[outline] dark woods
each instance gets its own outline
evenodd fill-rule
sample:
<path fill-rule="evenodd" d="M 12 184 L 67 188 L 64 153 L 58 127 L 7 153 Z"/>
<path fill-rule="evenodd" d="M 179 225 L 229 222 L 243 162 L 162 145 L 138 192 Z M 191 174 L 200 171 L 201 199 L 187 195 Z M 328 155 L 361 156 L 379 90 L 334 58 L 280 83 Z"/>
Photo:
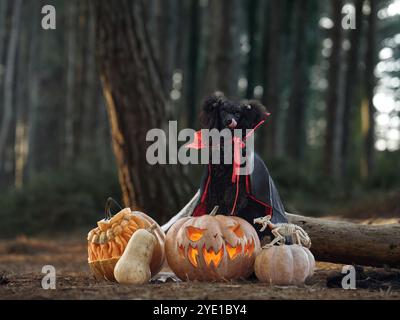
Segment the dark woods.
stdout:
<path fill-rule="evenodd" d="M 398 162 L 400 157 L 399 83 L 400 1 L 355 0 L 351 1 L 333 0 L 147 0 L 92 0 L 46 1 L 0 0 L 0 197 L 1 215 L 19 232 L 36 232 L 41 224 L 50 229 L 65 220 L 70 228 L 86 225 L 101 213 L 104 200 L 111 195 L 130 205 L 141 208 L 162 222 L 176 212 L 194 192 L 199 180 L 198 168 L 177 165 L 151 166 L 146 162 L 146 132 L 153 127 L 166 128 L 169 120 L 177 120 L 180 128 L 197 128 L 201 102 L 208 93 L 221 90 L 231 99 L 259 99 L 272 114 L 266 126 L 257 133 L 257 150 L 267 162 L 288 209 L 320 214 L 345 207 L 357 198 L 369 208 L 371 199 L 380 197 L 399 186 Z M 46 4 L 54 5 L 57 12 L 57 30 L 43 30 L 41 8 Z M 32 218 L 38 219 L 26 226 L 24 221 Z"/>

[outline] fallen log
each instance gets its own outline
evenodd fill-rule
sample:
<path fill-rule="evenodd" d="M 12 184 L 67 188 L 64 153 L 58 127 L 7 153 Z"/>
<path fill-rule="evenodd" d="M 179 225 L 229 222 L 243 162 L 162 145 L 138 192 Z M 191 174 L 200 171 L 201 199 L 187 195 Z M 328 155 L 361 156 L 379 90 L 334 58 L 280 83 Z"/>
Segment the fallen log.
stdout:
<path fill-rule="evenodd" d="M 321 218 L 314 218 L 287 213 L 289 222 L 301 226 L 310 236 L 312 243 L 311 250 L 317 261 L 329 262 L 347 264 L 355 264 L 378 267 L 389 267 L 400 268 L 400 224 L 374 225 L 364 225 L 342 221 L 334 221 Z M 185 207 L 168 222 L 161 227 L 166 232 L 178 219 L 191 215 L 200 195 L 199 190 Z"/>
<path fill-rule="evenodd" d="M 291 214 L 287 213 L 289 222 L 301 226 L 309 235 L 312 241 L 312 245 L 311 250 L 317 260 L 322 261 L 347 264 L 355 264 L 378 267 L 382 267 L 387 266 L 396 268 L 400 268 L 400 224 L 374 225 L 364 225 L 342 221 L 333 221 L 320 218 L 314 218 Z"/>

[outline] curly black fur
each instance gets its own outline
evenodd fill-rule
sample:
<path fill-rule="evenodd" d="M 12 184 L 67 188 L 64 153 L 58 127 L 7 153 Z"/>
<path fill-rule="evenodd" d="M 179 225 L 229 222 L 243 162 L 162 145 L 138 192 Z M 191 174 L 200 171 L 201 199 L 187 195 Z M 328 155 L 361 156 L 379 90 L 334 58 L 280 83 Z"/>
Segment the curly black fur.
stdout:
<path fill-rule="evenodd" d="M 242 129 L 243 134 L 246 134 L 246 129 L 252 129 L 261 121 L 266 118 L 266 110 L 264 106 L 256 101 L 251 101 L 237 102 L 228 100 L 221 96 L 215 95 L 204 100 L 202 112 L 200 118 L 203 129 L 216 129 L 221 130 L 227 128 L 233 129 L 232 123 L 236 124 L 235 129 Z M 231 181 L 232 171 L 232 164 L 224 164 L 222 160 L 220 164 L 211 164 L 211 182 L 209 186 L 209 192 L 207 204 L 207 211 L 210 212 L 217 204 L 219 207 L 219 213 L 228 214 L 231 212 L 236 194 L 236 185 Z M 239 193 L 234 215 L 248 205 L 248 199 L 246 194 L 245 179 L 241 178 L 239 184 Z M 221 161 L 224 156 L 222 147 L 221 154 Z"/>

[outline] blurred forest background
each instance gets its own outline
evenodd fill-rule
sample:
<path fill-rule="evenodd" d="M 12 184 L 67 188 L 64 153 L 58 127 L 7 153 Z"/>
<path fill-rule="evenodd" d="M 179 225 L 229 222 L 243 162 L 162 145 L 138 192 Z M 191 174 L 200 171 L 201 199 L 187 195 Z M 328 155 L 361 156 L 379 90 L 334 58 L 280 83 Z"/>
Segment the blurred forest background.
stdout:
<path fill-rule="evenodd" d="M 180 128 L 199 128 L 198 115 L 202 98 L 218 89 L 233 99 L 255 98 L 261 100 L 272 114 L 268 124 L 258 132 L 257 149 L 266 162 L 282 196 L 287 210 L 308 215 L 340 215 L 348 217 L 400 216 L 400 0 L 131 0 L 108 1 L 104 0 L 0 0 L 0 235 L 7 236 L 87 229 L 103 216 L 104 202 L 109 195 L 129 205 L 137 205 L 163 223 L 189 200 L 199 185 L 200 166 L 150 166 L 145 163 L 145 133 L 153 127 L 165 127 L 169 120 L 177 120 Z M 56 8 L 56 30 L 43 30 L 41 8 L 49 4 Z M 343 29 L 342 22 L 348 12 L 355 12 L 355 29 Z"/>

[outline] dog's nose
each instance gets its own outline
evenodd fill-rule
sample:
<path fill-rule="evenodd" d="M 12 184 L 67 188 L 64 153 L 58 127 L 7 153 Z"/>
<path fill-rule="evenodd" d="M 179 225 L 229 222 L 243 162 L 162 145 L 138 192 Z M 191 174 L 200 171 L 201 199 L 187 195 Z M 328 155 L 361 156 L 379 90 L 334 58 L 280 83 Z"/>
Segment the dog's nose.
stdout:
<path fill-rule="evenodd" d="M 227 126 L 232 129 L 236 128 L 237 124 L 236 120 L 234 119 L 229 119 L 227 122 Z"/>

